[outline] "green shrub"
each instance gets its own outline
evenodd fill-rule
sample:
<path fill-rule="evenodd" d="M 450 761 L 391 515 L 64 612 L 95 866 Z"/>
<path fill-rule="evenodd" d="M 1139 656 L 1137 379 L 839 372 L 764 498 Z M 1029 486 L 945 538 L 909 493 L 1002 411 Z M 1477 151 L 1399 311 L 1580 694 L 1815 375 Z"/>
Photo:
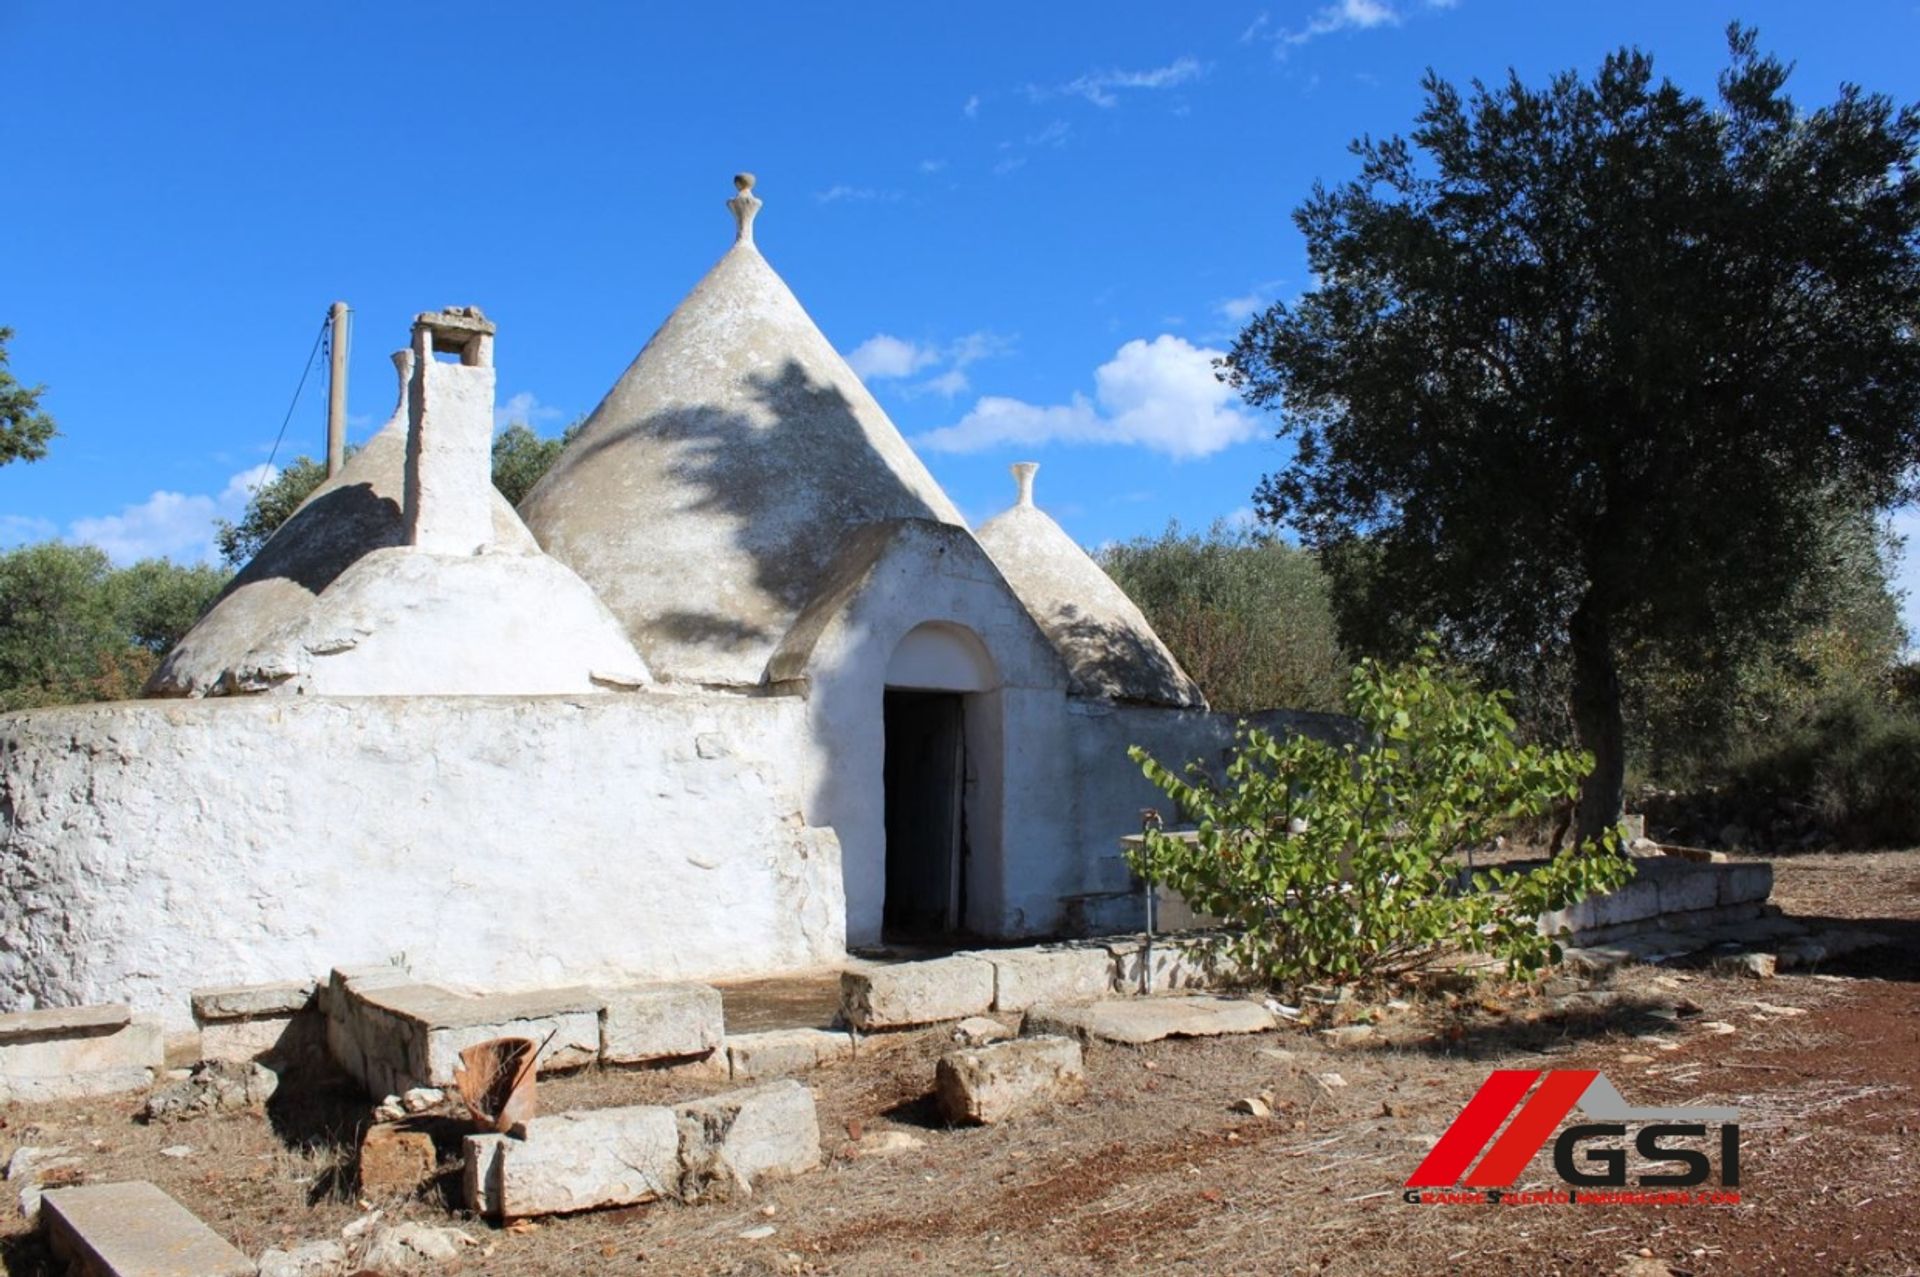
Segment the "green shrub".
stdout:
<path fill-rule="evenodd" d="M 1243 726 L 1221 784 L 1191 765 L 1184 779 L 1136 747 L 1129 754 L 1199 829 L 1192 838 L 1151 830 L 1131 859 L 1136 872 L 1177 889 L 1194 908 L 1229 921 L 1228 957 L 1283 988 L 1309 982 L 1380 983 L 1426 968 L 1452 947 L 1495 955 L 1517 974 L 1559 960 L 1558 946 L 1537 931 L 1536 916 L 1627 881 L 1632 866 L 1616 853 L 1618 834 L 1521 871 L 1487 868 L 1469 876 L 1474 889 L 1461 889 L 1464 853 L 1488 843 L 1503 824 L 1540 817 L 1553 803 L 1572 800 L 1591 761 L 1586 755 L 1518 744 L 1503 693 L 1486 693 L 1437 663 L 1430 647 L 1414 665 L 1394 669 L 1366 660 L 1352 674 L 1347 706 L 1371 737 L 1370 745 L 1335 745 L 1303 736 L 1282 740 Z"/>
<path fill-rule="evenodd" d="M 1734 760 L 1727 790 L 1728 808 L 1734 817 L 1757 829 L 1766 812 L 1792 806 L 1807 810 L 1828 835 L 1851 847 L 1903 847 L 1920 845 L 1920 719 L 1911 712 L 1859 694 L 1835 699 L 1818 708 L 1799 724 L 1781 730 L 1773 741 Z"/>

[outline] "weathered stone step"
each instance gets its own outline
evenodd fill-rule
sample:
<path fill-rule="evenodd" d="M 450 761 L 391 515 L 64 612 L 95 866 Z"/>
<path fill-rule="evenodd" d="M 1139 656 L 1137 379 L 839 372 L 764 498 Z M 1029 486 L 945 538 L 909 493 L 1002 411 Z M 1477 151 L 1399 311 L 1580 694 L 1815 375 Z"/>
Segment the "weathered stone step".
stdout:
<path fill-rule="evenodd" d="M 1022 1022 L 1023 1035 L 1050 1034 L 1139 1045 L 1172 1037 L 1196 1037 L 1263 1032 L 1275 1028 L 1278 1021 L 1262 1007 L 1250 1001 L 1199 995 L 1113 1001 L 1071 1006 L 1040 1006 L 1029 1009 Z"/>
<path fill-rule="evenodd" d="M 43 1195 L 40 1219 L 53 1254 L 85 1277 L 254 1277 L 255 1264 L 158 1187 L 146 1181 L 126 1182 L 49 1190 Z"/>

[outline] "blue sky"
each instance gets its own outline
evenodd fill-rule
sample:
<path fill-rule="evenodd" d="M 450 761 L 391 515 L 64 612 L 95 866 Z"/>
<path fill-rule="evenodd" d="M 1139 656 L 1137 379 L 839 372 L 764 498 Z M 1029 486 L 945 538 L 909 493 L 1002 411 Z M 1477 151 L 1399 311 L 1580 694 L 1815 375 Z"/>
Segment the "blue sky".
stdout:
<path fill-rule="evenodd" d="M 1246 513 L 1255 482 L 1283 459 L 1269 424 L 1210 382 L 1206 363 L 1256 307 L 1306 285 L 1300 240 L 1288 217 L 1315 179 L 1350 175 L 1349 138 L 1405 130 L 1427 66 L 1454 80 L 1591 68 L 1613 47 L 1635 42 L 1684 85 L 1710 91 L 1732 17 L 1760 26 L 1764 45 L 1799 64 L 1792 86 L 1803 103 L 1827 101 L 1841 80 L 1920 100 L 1920 5 L 1901 3 L 1547 5 L 1500 0 L 1351 0 L 1174 6 L 1083 4 L 637 6 L 89 5 L 13 1 L 0 8 L 11 193 L 0 205 L 0 324 L 14 326 L 13 371 L 44 384 L 63 433 L 45 462 L 0 468 L 0 544 L 56 536 L 95 541 L 123 560 L 149 553 L 204 557 L 214 515 L 236 511 L 264 463 L 329 301 L 353 305 L 351 435 L 361 439 L 387 416 L 394 392 L 387 360 L 416 311 L 472 302 L 497 321 L 501 406 L 546 433 L 591 410 L 671 308 L 729 244 L 731 173 L 758 173 L 760 246 L 976 522 L 1010 500 L 1009 461 L 1040 459 L 1039 499 L 1085 544 Z M 312 377 L 278 456 L 321 449 L 324 396 Z"/>

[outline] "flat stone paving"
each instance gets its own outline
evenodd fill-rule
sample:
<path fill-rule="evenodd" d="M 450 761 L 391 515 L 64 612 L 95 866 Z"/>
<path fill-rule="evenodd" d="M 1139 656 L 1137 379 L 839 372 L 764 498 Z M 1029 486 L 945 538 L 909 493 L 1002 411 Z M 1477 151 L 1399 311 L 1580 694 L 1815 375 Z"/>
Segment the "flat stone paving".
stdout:
<path fill-rule="evenodd" d="M 254 1277 L 255 1264 L 159 1188 L 146 1181 L 127 1182 L 49 1190 L 42 1196 L 41 1224 L 54 1253 L 87 1277 Z"/>
<path fill-rule="evenodd" d="M 1200 1037 L 1263 1032 L 1277 1027 L 1275 1017 L 1258 1004 L 1240 999 L 1196 995 L 1118 1000 L 1079 1005 L 1033 1007 L 1024 1016 L 1022 1031 L 1025 1035 L 1053 1034 L 1128 1044 L 1141 1044 L 1173 1037 Z"/>

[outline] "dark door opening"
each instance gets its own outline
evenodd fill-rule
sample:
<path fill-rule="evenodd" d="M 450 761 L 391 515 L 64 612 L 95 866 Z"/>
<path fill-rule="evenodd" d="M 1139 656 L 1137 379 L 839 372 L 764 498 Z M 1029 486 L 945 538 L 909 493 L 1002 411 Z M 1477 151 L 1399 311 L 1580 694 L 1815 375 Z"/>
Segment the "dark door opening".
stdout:
<path fill-rule="evenodd" d="M 886 865 L 883 929 L 886 939 L 920 939 L 956 932 L 964 919 L 965 837 L 963 792 L 965 771 L 964 712 L 961 694 L 888 689 L 884 694 L 884 782 Z"/>

